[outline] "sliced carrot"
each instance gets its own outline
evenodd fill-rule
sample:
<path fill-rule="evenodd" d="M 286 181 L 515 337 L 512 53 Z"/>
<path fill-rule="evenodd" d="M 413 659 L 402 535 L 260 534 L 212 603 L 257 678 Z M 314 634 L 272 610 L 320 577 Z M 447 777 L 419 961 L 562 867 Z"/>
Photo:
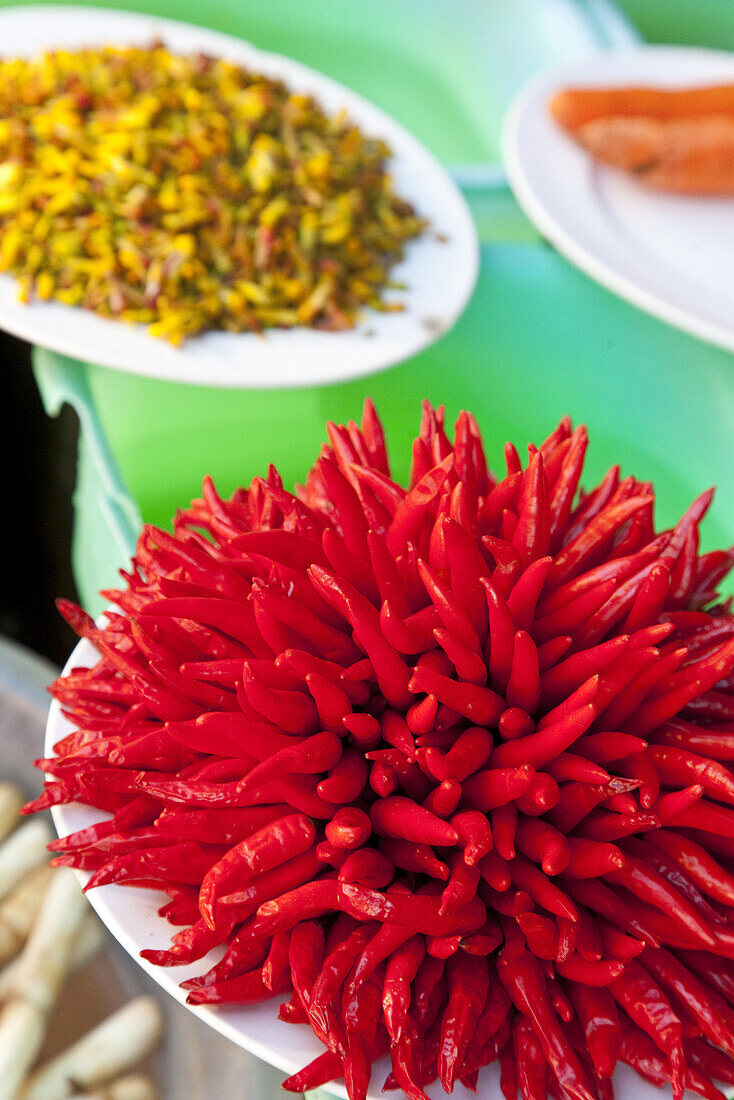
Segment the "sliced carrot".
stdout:
<path fill-rule="evenodd" d="M 677 89 L 647 87 L 569 88 L 559 91 L 550 102 L 551 112 L 558 123 L 567 130 L 574 131 L 586 123 L 600 118 L 646 116 L 661 119 L 679 119 L 707 115 L 734 114 L 734 85 L 712 85 L 700 87 Z"/>

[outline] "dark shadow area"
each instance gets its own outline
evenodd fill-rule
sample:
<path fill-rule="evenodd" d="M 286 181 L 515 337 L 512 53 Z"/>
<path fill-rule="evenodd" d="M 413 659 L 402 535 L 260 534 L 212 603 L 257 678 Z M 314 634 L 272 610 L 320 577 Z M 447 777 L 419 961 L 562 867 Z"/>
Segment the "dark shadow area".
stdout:
<path fill-rule="evenodd" d="M 72 519 L 71 499 L 75 481 L 78 422 L 73 411 L 66 406 L 58 419 L 47 418 L 31 371 L 29 345 L 0 331 L 0 361 L 2 373 L 2 431 L 0 435 L 0 470 L 4 474 L 2 555 L 0 559 L 0 633 L 50 658 L 56 665 L 64 662 L 74 644 L 74 635 L 55 610 L 54 600 L 57 595 L 76 597 L 70 562 Z"/>

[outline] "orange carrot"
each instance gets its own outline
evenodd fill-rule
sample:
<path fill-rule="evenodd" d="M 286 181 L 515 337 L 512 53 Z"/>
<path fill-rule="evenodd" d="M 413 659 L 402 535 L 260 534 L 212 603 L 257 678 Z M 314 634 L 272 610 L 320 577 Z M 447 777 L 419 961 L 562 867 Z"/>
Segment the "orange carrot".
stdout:
<path fill-rule="evenodd" d="M 701 87 L 674 89 L 646 87 L 570 88 L 562 90 L 553 97 L 550 104 L 551 113 L 562 128 L 573 131 L 587 123 L 600 118 L 646 116 L 662 120 L 691 118 L 706 115 L 734 115 L 734 85 L 714 85 Z"/>

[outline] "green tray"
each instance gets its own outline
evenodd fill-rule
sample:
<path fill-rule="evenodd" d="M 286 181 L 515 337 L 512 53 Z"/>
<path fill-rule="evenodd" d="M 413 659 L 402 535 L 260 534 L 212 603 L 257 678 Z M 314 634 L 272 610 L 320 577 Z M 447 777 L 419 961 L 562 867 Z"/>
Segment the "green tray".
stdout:
<path fill-rule="evenodd" d="M 69 400 L 79 412 L 82 427 L 75 498 L 74 569 L 83 602 L 98 611 L 97 589 L 114 583 L 116 568 L 126 564 L 142 519 L 166 526 L 176 508 L 198 494 L 203 474 L 211 473 L 224 494 L 258 474 L 273 460 L 289 485 L 302 479 L 318 451 L 326 421 L 358 417 L 365 392 L 372 394 L 385 421 L 397 475 L 405 477 L 423 396 L 445 405 L 451 418 L 464 406 L 478 415 L 492 459 L 499 466 L 503 441 L 539 441 L 565 412 L 590 427 L 589 477 L 598 476 L 614 462 L 658 485 L 660 523 L 671 522 L 698 492 L 722 476 L 724 480 L 705 532 L 709 547 L 731 540 L 734 488 L 730 457 L 734 440 L 734 362 L 730 356 L 672 330 L 611 296 L 546 247 L 514 203 L 496 166 L 499 120 L 518 83 L 543 64 L 562 61 L 599 46 L 635 40 L 629 23 L 605 0 L 370 0 L 370 5 L 340 4 L 336 20 L 334 0 L 274 0 L 266 6 L 254 0 L 207 7 L 206 23 L 311 63 L 369 96 L 413 129 L 453 170 L 469 198 L 483 243 L 481 275 L 470 307 L 452 332 L 415 358 L 366 381 L 273 393 L 189 387 L 120 373 L 35 350 L 36 379 L 50 413 Z M 203 17 L 191 0 L 154 0 L 140 9 L 195 21 Z M 662 5 L 626 0 L 635 17 L 644 12 L 654 27 Z M 691 0 L 675 9 L 681 36 L 687 30 L 680 10 L 700 7 Z"/>

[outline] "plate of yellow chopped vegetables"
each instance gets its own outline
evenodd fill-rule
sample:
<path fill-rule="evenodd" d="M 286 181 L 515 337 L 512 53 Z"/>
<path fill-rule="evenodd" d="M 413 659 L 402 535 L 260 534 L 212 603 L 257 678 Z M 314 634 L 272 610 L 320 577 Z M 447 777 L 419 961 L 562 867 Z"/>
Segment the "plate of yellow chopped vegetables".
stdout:
<path fill-rule="evenodd" d="M 478 239 L 467 205 L 447 172 L 417 140 L 383 112 L 340 84 L 288 58 L 268 53 L 227 35 L 154 17 L 88 8 L 44 6 L 0 11 L 0 326 L 38 345 L 103 366 L 194 384 L 260 388 L 322 384 L 375 371 L 411 356 L 453 326 L 472 292 L 478 269 Z"/>

